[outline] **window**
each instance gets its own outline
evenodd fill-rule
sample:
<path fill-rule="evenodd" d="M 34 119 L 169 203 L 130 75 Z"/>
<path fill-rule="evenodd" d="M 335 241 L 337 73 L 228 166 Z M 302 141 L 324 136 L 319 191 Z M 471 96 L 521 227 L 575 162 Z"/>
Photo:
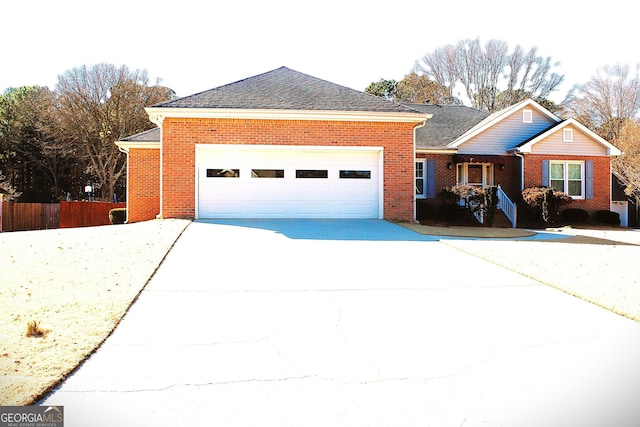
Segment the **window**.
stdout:
<path fill-rule="evenodd" d="M 415 187 L 416 199 L 425 198 L 436 198 L 436 193 L 435 186 L 436 180 L 435 173 L 436 163 L 435 159 L 419 159 L 415 161 Z"/>
<path fill-rule="evenodd" d="M 240 169 L 207 169 L 206 174 L 207 178 L 239 178 L 240 174 Z"/>
<path fill-rule="evenodd" d="M 424 165 L 423 161 L 416 161 L 415 166 L 415 186 L 416 196 L 422 198 L 426 197 L 425 196 L 424 169 Z"/>
<path fill-rule="evenodd" d="M 563 128 L 563 142 L 572 142 L 573 140 L 573 129 L 569 128 L 565 128 L 564 130 Z"/>
<path fill-rule="evenodd" d="M 371 171 L 367 170 L 340 170 L 339 173 L 339 177 L 342 179 L 370 179 L 371 177 Z"/>
<path fill-rule="evenodd" d="M 482 164 L 468 164 L 467 169 L 467 184 L 471 185 L 475 185 L 482 186 L 483 184 L 483 170 L 484 168 Z"/>
<path fill-rule="evenodd" d="M 282 169 L 252 169 L 252 178 L 284 178 L 284 170 Z"/>
<path fill-rule="evenodd" d="M 316 178 L 316 179 L 320 178 L 320 179 L 329 177 L 328 176 L 328 171 L 326 170 L 296 170 L 296 178 Z"/>
<path fill-rule="evenodd" d="M 551 161 L 549 165 L 549 186 L 558 191 L 564 192 L 574 198 L 584 198 L 584 181 L 583 162 L 559 162 Z"/>
<path fill-rule="evenodd" d="M 532 123 L 533 121 L 533 117 L 532 110 L 530 110 L 526 109 L 528 110 L 523 110 L 523 123 Z"/>

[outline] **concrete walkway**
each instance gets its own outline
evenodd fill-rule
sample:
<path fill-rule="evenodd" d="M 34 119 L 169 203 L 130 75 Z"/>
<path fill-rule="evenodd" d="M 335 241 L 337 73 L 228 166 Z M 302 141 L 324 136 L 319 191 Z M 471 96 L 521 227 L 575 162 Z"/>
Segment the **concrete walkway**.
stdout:
<path fill-rule="evenodd" d="M 40 404 L 65 406 L 65 426 L 543 426 L 627 426 L 640 424 L 640 324 L 632 321 L 447 246 L 434 239 L 384 221 L 228 221 L 216 223 L 194 222 L 189 226 L 115 332 L 79 370 Z"/>

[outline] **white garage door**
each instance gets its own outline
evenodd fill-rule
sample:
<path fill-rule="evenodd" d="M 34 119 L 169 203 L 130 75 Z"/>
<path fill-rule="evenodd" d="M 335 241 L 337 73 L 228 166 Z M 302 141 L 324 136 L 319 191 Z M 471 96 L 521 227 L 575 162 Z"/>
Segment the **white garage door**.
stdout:
<path fill-rule="evenodd" d="M 382 218 L 381 176 L 382 148 L 349 148 L 261 146 L 227 146 L 197 145 L 196 150 L 197 174 L 197 218 Z"/>

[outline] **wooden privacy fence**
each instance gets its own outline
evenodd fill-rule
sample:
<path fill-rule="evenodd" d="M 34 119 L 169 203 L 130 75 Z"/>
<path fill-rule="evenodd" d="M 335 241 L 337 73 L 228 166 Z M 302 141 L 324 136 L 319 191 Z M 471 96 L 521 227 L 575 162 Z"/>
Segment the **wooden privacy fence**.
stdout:
<path fill-rule="evenodd" d="M 2 202 L 2 231 L 15 231 L 38 230 L 59 228 L 60 212 L 60 204 L 56 203 L 24 203 Z"/>
<path fill-rule="evenodd" d="M 4 201 L 0 210 L 2 226 L 0 231 L 17 231 L 36 230 L 104 225 L 109 225 L 109 210 L 116 208 L 125 208 L 127 203 L 85 202 L 35 203 L 18 203 Z"/>
<path fill-rule="evenodd" d="M 116 208 L 126 208 L 126 203 L 90 202 L 84 202 L 60 202 L 60 228 L 67 228 L 88 226 L 105 225 L 110 224 L 109 217 L 109 210 Z"/>

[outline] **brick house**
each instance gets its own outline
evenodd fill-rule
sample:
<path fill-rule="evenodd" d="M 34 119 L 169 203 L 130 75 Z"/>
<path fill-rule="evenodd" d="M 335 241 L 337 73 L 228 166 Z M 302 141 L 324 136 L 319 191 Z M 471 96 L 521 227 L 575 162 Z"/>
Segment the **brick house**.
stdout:
<path fill-rule="evenodd" d="M 272 71 L 190 96 L 173 100 L 147 108 L 150 119 L 159 127 L 117 142 L 128 155 L 127 199 L 129 223 L 156 218 L 364 218 L 412 221 L 416 219 L 416 206 L 436 203 L 439 190 L 457 183 L 501 185 L 505 195 L 515 200 L 523 187 L 546 185 L 562 189 L 573 197 L 578 206 L 590 211 L 611 208 L 610 156 L 620 155 L 619 150 L 574 120 L 563 121 L 532 100 L 525 101 L 492 115 L 462 106 L 398 104 L 282 67 Z"/>
<path fill-rule="evenodd" d="M 522 189 L 535 186 L 552 187 L 566 193 L 572 197 L 571 207 L 585 210 L 591 213 L 600 210 L 610 210 L 612 197 L 610 158 L 622 154 L 618 149 L 573 119 L 562 120 L 530 98 L 491 115 L 471 108 L 459 106 L 411 105 L 414 109 L 433 115 L 425 126 L 416 131 L 416 178 L 418 182 L 417 205 L 437 204 L 437 191 L 457 183 L 476 185 L 499 185 L 509 200 L 501 201 L 505 208 L 510 201 L 518 201 Z"/>

